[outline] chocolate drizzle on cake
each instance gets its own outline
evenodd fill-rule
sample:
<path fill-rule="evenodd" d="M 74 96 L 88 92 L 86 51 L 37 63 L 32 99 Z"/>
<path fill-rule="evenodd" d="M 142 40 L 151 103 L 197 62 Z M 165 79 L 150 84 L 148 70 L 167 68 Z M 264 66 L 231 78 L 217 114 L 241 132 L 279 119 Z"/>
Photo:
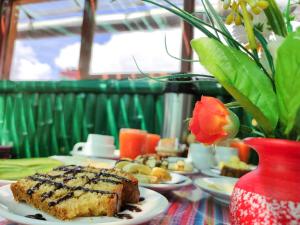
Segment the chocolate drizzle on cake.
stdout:
<path fill-rule="evenodd" d="M 27 190 L 27 194 L 31 196 L 32 196 L 32 195 L 35 191 L 39 189 L 39 187 L 44 183 L 37 183 L 36 185 L 31 188 Z"/>
<path fill-rule="evenodd" d="M 96 173 L 92 171 L 86 171 L 81 167 L 78 166 L 74 168 L 66 167 L 59 167 L 54 170 L 64 171 L 66 172 L 59 175 L 54 176 L 43 174 L 36 174 L 32 176 L 29 176 L 29 179 L 38 182 L 31 188 L 27 190 L 27 194 L 31 196 L 44 184 L 54 186 L 54 190 L 46 192 L 41 195 L 41 201 L 45 201 L 45 200 L 50 198 L 54 195 L 56 190 L 61 189 L 65 189 L 69 191 L 67 194 L 60 198 L 55 200 L 48 203 L 49 207 L 54 206 L 71 198 L 74 197 L 74 191 L 81 191 L 87 193 L 87 192 L 99 194 L 104 194 L 113 196 L 115 195 L 118 197 L 117 193 L 107 191 L 99 190 L 94 190 L 87 187 L 75 186 L 70 186 L 66 184 L 69 181 L 77 179 L 85 179 L 88 181 L 84 185 L 92 184 L 93 183 L 95 184 L 99 182 L 110 183 L 115 185 L 122 184 L 122 182 L 117 180 L 109 179 L 110 176 L 116 179 L 115 176 L 122 178 L 122 177 L 112 174 L 105 172 Z M 75 177 L 79 172 L 83 172 L 90 173 L 94 175 L 94 177 L 90 178 L 87 176 L 81 176 Z M 59 179 L 62 178 L 62 182 L 55 181 L 52 179 Z"/>
<path fill-rule="evenodd" d="M 102 177 L 100 176 L 106 177 L 110 177 L 123 181 L 127 182 L 131 182 L 130 180 L 125 177 L 120 176 L 115 174 L 110 173 L 108 169 L 101 169 L 99 173 L 98 172 L 90 171 L 85 170 L 85 168 L 81 166 L 78 166 L 71 165 L 67 166 L 63 166 L 55 168 L 54 171 L 64 171 L 63 176 L 69 175 L 73 175 L 74 176 L 79 173 L 91 173 L 96 175 L 96 177 Z"/>
<path fill-rule="evenodd" d="M 117 194 L 112 192 L 99 190 L 94 190 L 84 187 L 77 186 L 73 187 L 62 183 L 56 182 L 46 178 L 40 177 L 39 174 L 35 174 L 35 175 L 29 177 L 31 180 L 39 182 L 34 187 L 29 189 L 26 193 L 32 195 L 42 184 L 46 184 L 50 185 L 55 186 L 55 190 L 63 188 L 64 189 L 66 189 L 73 192 L 70 193 L 72 193 L 75 191 L 79 191 L 95 193 L 100 194 L 116 195 Z M 42 194 L 44 200 L 52 196 L 54 191 L 50 191 Z M 59 201 L 57 204 L 59 204 L 61 201 L 69 199 L 69 198 Z"/>
<path fill-rule="evenodd" d="M 52 197 L 55 191 L 54 190 L 52 191 L 46 192 L 41 195 L 42 200 L 41 198 L 41 200 L 42 202 L 46 200 L 47 199 Z"/>
<path fill-rule="evenodd" d="M 70 192 L 64 196 L 60 198 L 55 201 L 52 201 L 48 203 L 49 207 L 52 207 L 71 198 L 74 197 L 74 192 Z"/>
<path fill-rule="evenodd" d="M 95 177 L 90 179 L 88 178 L 87 184 L 101 182 L 109 183 L 116 184 L 114 185 L 122 184 L 122 182 L 113 180 L 111 179 L 102 178 L 98 176 Z"/>

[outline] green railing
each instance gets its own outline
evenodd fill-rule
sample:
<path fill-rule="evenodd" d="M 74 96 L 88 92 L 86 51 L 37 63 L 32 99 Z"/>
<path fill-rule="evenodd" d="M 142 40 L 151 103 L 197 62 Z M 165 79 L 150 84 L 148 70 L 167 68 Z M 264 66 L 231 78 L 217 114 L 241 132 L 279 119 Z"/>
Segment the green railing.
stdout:
<path fill-rule="evenodd" d="M 163 122 L 163 98 L 165 87 L 165 83 L 161 83 L 150 80 L 141 80 L 137 81 L 127 80 L 108 80 L 104 81 L 98 80 L 85 80 L 79 81 L 37 82 L 22 82 L 0 81 L 0 144 L 5 145 L 13 144 L 13 157 L 36 157 L 47 156 L 57 154 L 68 154 L 72 149 L 75 143 L 86 140 L 88 133 L 94 133 L 112 135 L 114 136 L 118 146 L 118 135 L 119 129 L 123 127 L 140 128 L 152 133 L 160 134 Z M 215 82 L 209 81 L 202 81 L 197 84 L 197 94 L 199 98 L 202 94 L 223 97 L 227 98 L 225 93 Z"/>
<path fill-rule="evenodd" d="M 160 133 L 161 128 L 163 121 L 163 95 L 164 85 L 160 83 L 149 81 L 136 82 L 132 81 L 100 81 L 89 80 L 85 81 L 38 82 L 18 82 L 4 81 L 0 82 L 0 139 L 2 145 L 12 144 L 14 148 L 13 153 L 15 157 L 35 157 L 46 156 L 56 154 L 67 154 L 76 142 L 84 141 L 89 133 L 109 134 L 114 136 L 118 142 L 118 133 L 120 128 L 125 127 L 141 128 L 154 133 Z"/>

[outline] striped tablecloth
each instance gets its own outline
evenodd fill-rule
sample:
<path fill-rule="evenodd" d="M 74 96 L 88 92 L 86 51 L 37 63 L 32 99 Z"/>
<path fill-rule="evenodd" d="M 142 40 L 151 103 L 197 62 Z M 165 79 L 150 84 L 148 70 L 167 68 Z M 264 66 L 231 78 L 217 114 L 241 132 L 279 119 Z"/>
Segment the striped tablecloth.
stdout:
<path fill-rule="evenodd" d="M 218 225 L 229 224 L 228 212 L 229 208 L 218 203 L 208 194 L 204 192 L 200 189 L 194 185 L 190 185 L 190 186 L 165 194 L 169 201 L 170 205 L 167 211 L 163 214 L 154 218 L 146 225 L 170 225 L 168 224 L 177 225 L 191 225 L 195 224 L 204 225 Z M 8 221 L 0 217 L 0 225 L 18 225 Z M 193 177 L 194 179 L 198 177 Z"/>

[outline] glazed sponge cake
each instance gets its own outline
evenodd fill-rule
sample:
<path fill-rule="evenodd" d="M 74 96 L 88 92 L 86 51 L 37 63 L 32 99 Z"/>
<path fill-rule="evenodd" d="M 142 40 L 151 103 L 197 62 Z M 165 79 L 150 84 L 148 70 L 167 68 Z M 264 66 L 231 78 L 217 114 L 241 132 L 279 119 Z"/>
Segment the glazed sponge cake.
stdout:
<path fill-rule="evenodd" d="M 65 220 L 83 216 L 111 216 L 118 212 L 121 206 L 127 203 L 137 203 L 139 199 L 138 181 L 131 175 L 120 171 L 116 169 L 98 169 L 90 167 L 72 166 L 63 166 L 55 169 L 45 174 L 36 174 L 23 179 L 11 185 L 11 189 L 13 193 L 15 200 L 20 201 L 24 201 L 60 219 Z"/>

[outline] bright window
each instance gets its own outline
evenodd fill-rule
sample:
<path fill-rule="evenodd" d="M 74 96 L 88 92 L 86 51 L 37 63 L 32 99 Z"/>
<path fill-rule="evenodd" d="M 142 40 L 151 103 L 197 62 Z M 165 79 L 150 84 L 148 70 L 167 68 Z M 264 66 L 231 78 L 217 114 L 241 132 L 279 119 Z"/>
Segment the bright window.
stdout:
<path fill-rule="evenodd" d="M 182 36 L 181 23 L 180 19 L 166 11 L 140 1 L 125 0 L 112 2 L 109 0 L 103 0 L 99 2 L 97 14 L 97 26 L 94 41 L 92 58 L 90 70 L 90 74 L 110 74 L 121 73 L 126 74 L 139 73 L 138 69 L 134 62 L 133 57 L 135 57 L 140 68 L 145 72 L 180 72 L 180 61 L 174 59 L 167 55 L 165 48 L 164 40 L 166 35 L 169 50 L 175 57 L 180 57 Z M 182 8 L 183 6 L 183 0 L 176 0 L 172 2 Z M 156 1 L 161 3 L 164 1 Z"/>
<path fill-rule="evenodd" d="M 43 2 L 18 6 L 19 16 L 17 30 L 17 38 L 15 44 L 10 76 L 11 80 L 56 80 L 74 78 L 76 79 L 76 73 L 73 73 L 74 65 L 68 65 L 60 56 L 66 52 L 68 53 L 68 46 L 81 41 L 81 28 L 83 12 L 83 6 L 84 0 L 77 1 L 71 0 L 61 0 L 59 1 Z M 67 56 L 74 60 L 77 70 L 78 63 L 79 47 L 78 50 Z"/>

